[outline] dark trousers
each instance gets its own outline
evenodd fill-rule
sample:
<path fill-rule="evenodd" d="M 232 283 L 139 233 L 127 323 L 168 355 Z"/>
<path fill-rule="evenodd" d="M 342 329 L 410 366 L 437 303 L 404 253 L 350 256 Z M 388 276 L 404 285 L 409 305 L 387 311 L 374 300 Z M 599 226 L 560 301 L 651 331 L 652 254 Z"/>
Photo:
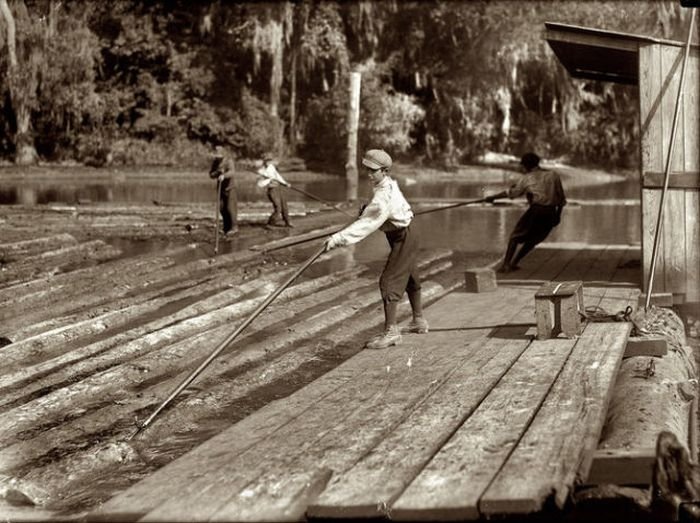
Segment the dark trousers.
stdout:
<path fill-rule="evenodd" d="M 267 188 L 267 195 L 273 206 L 273 211 L 268 220 L 268 225 L 283 225 L 281 224 L 290 225 L 286 197 L 280 186 L 272 186 Z"/>
<path fill-rule="evenodd" d="M 421 286 L 417 268 L 417 261 L 419 246 L 419 240 L 417 234 L 408 227 L 384 233 L 391 248 L 387 262 L 381 275 L 379 283 L 382 299 L 386 302 L 397 302 L 401 300 L 404 292 L 412 293 L 420 290 Z"/>
<path fill-rule="evenodd" d="M 504 264 L 514 266 L 532 250 L 538 244 L 544 241 L 553 228 L 559 223 L 559 214 L 555 206 L 548 206 L 535 204 L 531 204 L 527 211 L 521 217 L 517 223 L 510 237 L 504 261 Z M 514 259 L 515 250 L 519 244 L 523 244 L 520 250 Z"/>
<path fill-rule="evenodd" d="M 222 217 L 224 233 L 228 233 L 231 229 L 237 228 L 237 201 L 235 188 L 230 178 L 224 178 L 220 185 L 219 204 L 220 213 Z"/>

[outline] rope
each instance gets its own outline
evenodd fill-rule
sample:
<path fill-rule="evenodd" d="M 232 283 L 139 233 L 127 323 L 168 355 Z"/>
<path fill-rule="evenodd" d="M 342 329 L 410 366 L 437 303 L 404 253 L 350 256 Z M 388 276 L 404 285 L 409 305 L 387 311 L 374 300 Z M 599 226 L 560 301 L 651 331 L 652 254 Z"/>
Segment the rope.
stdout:
<path fill-rule="evenodd" d="M 589 322 L 629 322 L 633 324 L 633 327 L 630 336 L 637 336 L 651 334 L 647 329 L 640 325 L 633 319 L 632 314 L 634 310 L 631 306 L 627 306 L 624 310 L 616 313 L 610 313 L 601 307 L 599 306 L 587 306 L 584 311 L 579 313 L 582 317 L 584 319 Z"/>
<path fill-rule="evenodd" d="M 627 306 L 624 311 L 620 311 L 616 313 L 610 313 L 601 307 L 596 305 L 596 306 L 586 306 L 584 312 L 580 312 L 580 315 L 586 320 L 590 322 L 607 322 L 611 321 L 622 322 L 633 322 L 631 316 L 633 312 L 633 308 L 631 306 Z"/>

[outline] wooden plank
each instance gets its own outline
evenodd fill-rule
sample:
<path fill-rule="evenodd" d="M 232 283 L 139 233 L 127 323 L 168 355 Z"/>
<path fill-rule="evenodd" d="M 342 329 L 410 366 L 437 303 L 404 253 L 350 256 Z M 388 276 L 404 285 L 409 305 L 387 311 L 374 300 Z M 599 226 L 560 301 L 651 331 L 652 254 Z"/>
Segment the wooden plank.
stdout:
<path fill-rule="evenodd" d="M 309 507 L 307 514 L 314 517 L 377 517 L 383 515 L 404 489 L 456 429 L 480 403 L 527 346 L 531 338 L 525 336 L 520 325 L 501 327 L 495 330 L 485 342 L 477 341 L 472 344 L 474 351 L 469 359 L 465 360 L 439 389 L 433 394 L 391 434 L 346 473 L 335 475 L 332 482 L 315 503 Z"/>
<path fill-rule="evenodd" d="M 247 417 L 229 429 L 221 433 L 132 486 L 122 493 L 106 502 L 96 511 L 89 515 L 89 521 L 136 521 L 158 505 L 172 499 L 176 499 L 186 491 L 188 486 L 200 480 L 216 476 L 224 460 L 233 457 L 265 439 L 301 416 L 328 395 L 332 394 L 343 384 L 350 381 L 372 361 L 377 361 L 377 355 L 367 351 L 363 351 L 315 381 L 313 387 L 305 387 L 285 399 L 271 402 L 253 415 Z M 390 364 L 396 359 L 396 354 L 380 353 L 379 363 Z"/>
<path fill-rule="evenodd" d="M 583 485 L 600 485 L 604 484 L 621 485 L 651 485 L 653 467 L 656 457 L 656 448 L 646 448 L 644 449 L 599 449 L 595 451 L 588 476 L 583 480 Z"/>
<path fill-rule="evenodd" d="M 557 506 L 561 509 L 579 473 L 586 476 L 604 424 L 606 411 L 631 325 L 627 323 L 592 323 L 587 326 L 539 411 L 522 438 L 479 502 L 481 514 L 526 514 L 541 510 L 553 494 Z"/>
<path fill-rule="evenodd" d="M 642 172 L 650 171 L 663 172 L 664 168 L 661 150 L 662 141 L 660 109 L 661 101 L 661 64 L 660 45 L 656 44 L 646 45 L 642 44 L 639 48 L 639 92 L 640 116 L 641 164 Z"/>
<path fill-rule="evenodd" d="M 485 334 L 483 329 L 469 329 L 457 335 L 449 329 L 439 333 L 432 329 L 430 336 L 416 336 L 411 346 L 406 339 L 402 346 L 386 351 L 373 352 L 378 357 L 393 353 L 400 356 L 392 362 L 365 362 L 366 370 L 352 382 L 304 414 L 304 418 L 293 422 L 245 453 L 228 460 L 220 470 L 182 489 L 176 498 L 164 503 L 146 516 L 143 521 L 169 520 L 186 510 L 197 519 L 222 519 L 227 521 L 296 519 L 302 516 L 307 507 L 298 502 L 307 484 L 325 469 L 340 472 L 350 467 L 373 447 L 448 377 L 459 361 L 470 355 L 471 351 L 466 344 L 455 346 L 455 338 L 477 339 Z M 455 307 L 454 297 L 449 297 L 430 308 L 432 317 L 454 318 L 450 325 L 459 325 L 461 321 L 471 319 L 475 325 L 489 321 L 490 308 L 483 307 L 479 313 L 470 300 L 461 299 L 463 307 Z M 520 291 L 520 306 L 529 299 L 529 291 Z M 312 424 L 307 420 L 319 420 Z"/>
<path fill-rule="evenodd" d="M 578 256 L 561 271 L 556 276 L 553 281 L 558 282 L 574 280 L 582 280 L 584 275 L 594 266 L 596 262 L 602 258 L 606 253 L 606 248 L 596 248 L 594 249 L 583 249 Z"/>
<path fill-rule="evenodd" d="M 700 302 L 700 196 L 698 191 L 685 191 L 686 206 L 685 239 L 686 253 L 686 258 L 685 262 L 686 270 L 686 301 L 691 302 Z"/>
<path fill-rule="evenodd" d="M 570 353 L 575 341 L 571 340 L 546 340 L 532 342 L 521 356 L 486 398 L 401 495 L 391 509 L 391 518 L 399 520 L 478 519 L 477 504 L 480 496 L 488 486 L 531 422 Z"/>
<path fill-rule="evenodd" d="M 307 419 L 305 412 L 311 407 L 318 404 L 323 396 L 339 386 L 339 376 L 344 382 L 364 373 L 367 368 L 378 369 L 395 366 L 393 362 L 403 359 L 400 351 L 363 351 L 288 398 L 269 405 L 135 485 L 122 494 L 108 501 L 93 518 L 100 519 L 136 520 L 162 504 L 195 491 L 193 485 L 208 484 L 209 478 L 228 477 L 226 473 L 218 471 L 227 461 L 233 461 L 236 456 L 261 441 L 271 437 L 297 417 Z M 464 321 L 442 319 L 442 325 L 468 327 L 474 324 L 472 320 L 478 321 L 477 313 L 481 308 L 488 309 L 491 303 L 497 303 L 495 295 L 500 295 L 496 292 L 478 296 L 487 300 L 469 300 L 465 307 L 460 307 Z M 447 296 L 444 306 L 447 310 L 456 310 L 454 302 L 450 301 Z M 432 310 L 437 304 L 427 309 L 432 320 Z M 432 324 L 439 327 L 440 320 Z M 257 464 L 249 469 L 256 470 Z"/>
<path fill-rule="evenodd" d="M 685 132 L 684 137 L 684 170 L 687 172 L 696 172 L 700 171 L 700 117 L 700 105 L 698 93 L 698 88 L 700 85 L 700 57 L 697 52 L 689 54 L 683 97 L 683 119 Z"/>
<path fill-rule="evenodd" d="M 686 215 L 684 190 L 668 189 L 665 203 L 663 231 L 664 239 L 664 251 L 659 254 L 664 256 L 665 262 L 664 278 L 665 284 L 665 291 L 675 294 L 684 294 L 686 290 L 686 232 L 685 227 Z"/>
<path fill-rule="evenodd" d="M 631 39 L 624 39 L 615 34 L 604 34 L 601 30 L 595 34 L 590 33 L 579 33 L 568 30 L 562 30 L 553 25 L 546 28 L 546 38 L 548 41 L 561 42 L 572 44 L 577 44 L 582 47 L 602 48 L 616 50 L 627 51 L 634 54 L 641 42 Z"/>
<path fill-rule="evenodd" d="M 624 353 L 624 357 L 643 356 L 650 356 L 661 357 L 667 354 L 668 349 L 667 346 L 668 344 L 666 338 L 659 336 L 655 336 L 653 337 L 632 337 L 627 340 L 627 345 Z"/>
<path fill-rule="evenodd" d="M 332 225 L 330 226 L 308 232 L 260 244 L 253 245 L 248 249 L 255 251 L 265 251 L 282 248 L 306 241 L 310 241 L 328 236 L 342 229 L 347 225 Z"/>
<path fill-rule="evenodd" d="M 663 93 L 661 110 L 662 110 L 663 155 L 665 167 L 668 156 L 671 139 L 675 109 L 678 97 L 684 50 L 675 47 L 661 46 L 661 72 L 663 84 L 668 86 Z M 684 171 L 684 147 L 685 137 L 683 111 L 684 101 L 682 96 L 680 100 L 679 117 L 676 122 L 675 139 L 675 144 L 671 159 L 670 167 L 671 171 Z"/>
<path fill-rule="evenodd" d="M 646 287 L 651 267 L 651 260 L 661 195 L 661 191 L 654 189 L 642 189 L 642 216 L 643 220 L 642 239 L 643 267 L 643 290 L 647 292 Z M 653 287 L 653 292 L 662 292 L 666 291 L 664 274 L 665 270 L 665 259 L 663 254 L 665 249 L 664 240 L 664 236 L 662 233 L 659 239 L 658 254 L 656 265 Z"/>
<path fill-rule="evenodd" d="M 627 246 L 623 247 L 619 246 L 608 246 L 603 251 L 599 257 L 595 259 L 587 270 L 582 274 L 581 279 L 584 283 L 584 294 L 593 287 L 605 285 L 609 285 L 612 277 L 615 273 L 624 254 L 627 250 Z"/>
<path fill-rule="evenodd" d="M 700 189 L 700 172 L 696 171 L 686 171 L 684 172 L 671 172 L 669 178 L 668 187 L 678 189 Z M 665 176 L 663 172 L 644 172 L 643 177 L 643 187 L 659 189 L 663 187 L 665 180 Z"/>

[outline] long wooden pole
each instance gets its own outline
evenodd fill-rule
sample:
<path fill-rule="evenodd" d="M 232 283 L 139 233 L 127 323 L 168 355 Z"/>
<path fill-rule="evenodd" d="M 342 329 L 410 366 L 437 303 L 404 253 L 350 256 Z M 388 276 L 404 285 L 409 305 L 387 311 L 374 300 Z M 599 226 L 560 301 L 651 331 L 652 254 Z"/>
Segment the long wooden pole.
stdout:
<path fill-rule="evenodd" d="M 215 242 L 214 255 L 218 254 L 219 244 L 219 211 L 221 203 L 221 192 L 222 182 L 217 177 L 217 193 L 215 207 Z"/>
<path fill-rule="evenodd" d="M 295 187 L 290 184 L 287 184 L 284 186 L 319 202 L 329 206 L 347 216 L 351 218 L 355 218 L 347 212 L 338 207 L 332 203 L 314 195 L 308 192 L 297 187 Z"/>
<path fill-rule="evenodd" d="M 696 10 L 692 9 L 690 25 L 686 42 L 679 87 L 674 110 L 669 147 L 665 165 L 664 182 L 659 207 L 654 237 L 650 268 L 646 290 L 645 311 L 649 309 L 651 297 L 653 289 L 654 276 L 658 255 L 658 251 L 663 224 L 663 218 L 665 202 L 669 181 L 670 171 L 675 143 L 677 123 L 680 110 L 680 104 L 682 99 L 688 59 L 692 37 Z"/>
<path fill-rule="evenodd" d="M 218 345 L 204 361 L 181 382 L 144 422 L 139 425 L 137 429 L 128 439 L 131 440 L 140 432 L 150 425 L 159 413 L 168 405 L 233 341 L 237 338 L 239 334 L 253 322 L 270 304 L 275 299 L 289 286 L 319 257 L 325 252 L 325 246 L 323 246 L 306 260 L 302 266 L 264 300 L 258 307 L 237 329 Z"/>
<path fill-rule="evenodd" d="M 291 242 L 264 250 L 265 253 L 301 244 L 331 235 L 343 229 L 349 224 L 341 225 L 331 231 L 304 238 L 297 241 Z M 487 200 L 482 198 L 482 199 L 466 201 L 426 210 L 415 213 L 415 216 L 417 216 L 455 208 L 468 205 L 487 202 Z"/>

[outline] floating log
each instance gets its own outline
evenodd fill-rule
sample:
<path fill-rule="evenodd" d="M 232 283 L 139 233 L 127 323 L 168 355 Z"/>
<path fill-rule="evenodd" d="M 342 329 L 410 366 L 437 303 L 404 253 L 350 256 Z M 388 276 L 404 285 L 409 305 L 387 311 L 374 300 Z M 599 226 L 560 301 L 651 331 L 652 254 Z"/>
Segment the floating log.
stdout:
<path fill-rule="evenodd" d="M 39 238 L 9 243 L 4 243 L 0 244 L 0 260 L 5 264 L 17 258 L 52 250 L 72 245 L 77 245 L 78 241 L 72 235 L 63 233 Z"/>

